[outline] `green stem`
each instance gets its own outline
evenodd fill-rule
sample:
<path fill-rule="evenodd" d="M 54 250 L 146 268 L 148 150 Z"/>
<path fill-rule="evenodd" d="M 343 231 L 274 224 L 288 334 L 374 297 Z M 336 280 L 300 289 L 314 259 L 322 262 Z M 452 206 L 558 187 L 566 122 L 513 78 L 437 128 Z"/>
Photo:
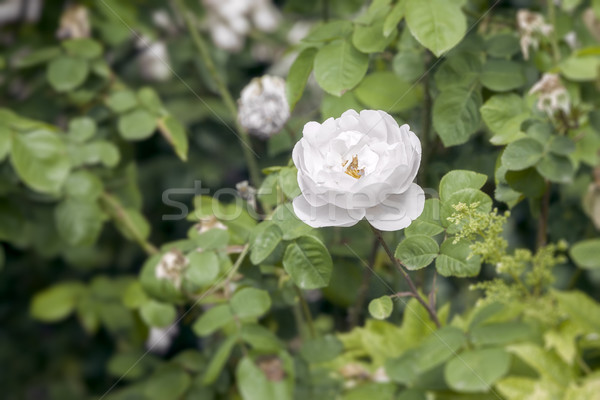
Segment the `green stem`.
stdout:
<path fill-rule="evenodd" d="M 133 240 L 139 244 L 148 255 L 153 255 L 159 252 L 157 248 L 152 244 L 138 231 L 136 226 L 127 213 L 119 201 L 113 196 L 107 193 L 103 193 L 100 197 L 100 200 L 104 207 L 112 218 L 121 222 L 130 235 Z"/>
<path fill-rule="evenodd" d="M 250 180 L 253 186 L 259 187 L 261 182 L 261 176 L 259 168 L 252 149 L 250 138 L 246 130 L 241 125 L 238 120 L 238 112 L 236 104 L 230 92 L 218 71 L 209 52 L 208 47 L 200 34 L 199 34 L 195 19 L 192 13 L 187 9 L 182 0 L 175 0 L 175 6 L 182 15 L 185 21 L 186 26 L 199 53 L 208 71 L 215 83 L 220 95 L 232 117 L 235 122 L 236 129 L 239 135 L 240 142 L 249 171 L 250 175 Z"/>
<path fill-rule="evenodd" d="M 316 331 L 314 325 L 313 319 L 307 302 L 300 288 L 294 286 L 298 297 L 304 319 L 304 320 L 308 326 L 308 329 L 310 333 L 311 338 L 316 338 Z"/>
<path fill-rule="evenodd" d="M 439 329 L 441 326 L 436 309 L 424 299 L 418 291 L 410 276 L 399 261 L 394 255 L 385 241 L 380 230 L 373 227 L 371 227 L 377 239 L 381 244 L 394 266 L 399 270 L 407 283 L 413 296 L 427 311 L 431 319 Z M 431 290 L 435 290 L 434 286 Z"/>
<path fill-rule="evenodd" d="M 557 63 L 560 61 L 560 50 L 558 45 L 558 41 L 556 31 L 556 12 L 555 7 L 554 0 L 547 0 L 548 14 L 548 19 L 553 28 L 552 32 L 550 34 L 550 38 L 552 49 L 552 53 L 554 62 Z"/>

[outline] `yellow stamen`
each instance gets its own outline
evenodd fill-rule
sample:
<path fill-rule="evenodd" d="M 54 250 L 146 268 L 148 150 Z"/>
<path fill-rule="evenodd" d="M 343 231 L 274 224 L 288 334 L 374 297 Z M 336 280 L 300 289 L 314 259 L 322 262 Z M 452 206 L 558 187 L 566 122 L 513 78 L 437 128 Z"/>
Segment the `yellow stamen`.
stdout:
<path fill-rule="evenodd" d="M 352 177 L 356 179 L 360 179 L 364 174 L 364 168 L 360 169 L 358 167 L 358 160 L 356 155 L 354 155 L 352 159 L 352 161 L 348 166 L 345 171 L 345 173 Z M 348 162 L 349 161 L 345 161 L 341 164 L 343 168 Z"/>

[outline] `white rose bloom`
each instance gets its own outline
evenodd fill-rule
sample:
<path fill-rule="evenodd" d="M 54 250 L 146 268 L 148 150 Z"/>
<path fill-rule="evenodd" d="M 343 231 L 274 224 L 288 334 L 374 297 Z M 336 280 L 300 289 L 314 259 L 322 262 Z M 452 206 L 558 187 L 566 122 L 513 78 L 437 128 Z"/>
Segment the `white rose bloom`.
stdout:
<path fill-rule="evenodd" d="M 293 149 L 293 160 L 298 170 L 298 181 L 302 194 L 292 201 L 297 217 L 312 227 L 337 226 L 352 226 L 365 217 L 376 229 L 388 231 L 398 230 L 406 227 L 423 212 L 424 204 L 424 192 L 414 181 L 420 164 L 421 156 L 421 142 L 406 124 L 400 127 L 390 115 L 382 111 L 364 110 L 359 113 L 350 109 L 336 119 L 330 118 L 323 123 L 309 122 L 304 126 L 303 137 Z"/>
<path fill-rule="evenodd" d="M 238 102 L 239 106 L 238 117 L 240 123 L 249 133 L 262 139 L 267 139 L 281 130 L 291 115 L 285 92 L 285 81 L 279 77 L 266 75 L 262 77 L 253 79 L 242 91 Z"/>

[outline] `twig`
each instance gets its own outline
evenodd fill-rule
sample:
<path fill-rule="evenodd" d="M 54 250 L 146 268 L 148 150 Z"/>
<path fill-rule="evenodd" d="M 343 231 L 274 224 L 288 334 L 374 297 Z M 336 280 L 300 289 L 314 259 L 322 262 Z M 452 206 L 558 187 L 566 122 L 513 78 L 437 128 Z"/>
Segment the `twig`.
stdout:
<path fill-rule="evenodd" d="M 385 241 L 380 231 L 373 227 L 371 228 L 384 249 L 390 259 L 394 265 L 401 273 L 407 283 L 414 298 L 426 309 L 430 316 L 431 320 L 435 323 L 438 328 L 441 327 L 437 313 L 436 309 L 426 302 L 420 294 L 411 278 L 398 259 L 396 259 L 394 255 Z"/>

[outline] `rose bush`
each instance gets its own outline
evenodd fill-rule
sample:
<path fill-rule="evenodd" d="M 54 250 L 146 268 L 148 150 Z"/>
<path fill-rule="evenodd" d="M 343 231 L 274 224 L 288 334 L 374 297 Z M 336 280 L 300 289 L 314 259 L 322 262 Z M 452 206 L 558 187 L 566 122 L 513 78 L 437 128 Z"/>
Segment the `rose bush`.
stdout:
<path fill-rule="evenodd" d="M 399 230 L 410 225 L 423 211 L 425 197 L 422 188 L 413 182 L 419 169 L 421 157 L 421 142 L 405 123 L 401 126 L 385 111 L 365 110 L 358 113 L 354 110 L 348 110 L 339 118 L 330 118 L 321 124 L 311 121 L 304 126 L 302 139 L 295 145 L 292 155 L 294 163 L 298 169 L 298 182 L 302 194 L 294 199 L 293 205 L 296 215 L 307 224 L 313 227 L 336 226 L 352 226 L 365 217 L 376 229 L 387 231 Z"/>

